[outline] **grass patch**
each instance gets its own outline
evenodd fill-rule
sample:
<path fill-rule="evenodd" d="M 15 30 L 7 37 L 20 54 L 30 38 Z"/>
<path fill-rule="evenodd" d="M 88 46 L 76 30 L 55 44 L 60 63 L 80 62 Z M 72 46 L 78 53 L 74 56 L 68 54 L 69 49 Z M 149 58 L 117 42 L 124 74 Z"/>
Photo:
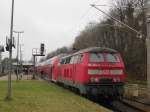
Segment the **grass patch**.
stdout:
<path fill-rule="evenodd" d="M 13 89 L 13 96 L 11 101 L 6 101 L 5 99 L 7 91 L 7 81 L 0 81 L 0 112 L 108 112 L 110 111 L 92 102 L 88 101 L 88 100 L 77 95 L 54 84 L 49 84 L 45 82 L 38 81 L 34 80 L 36 81 L 18 81 L 20 82 L 13 81 L 12 85 Z"/>

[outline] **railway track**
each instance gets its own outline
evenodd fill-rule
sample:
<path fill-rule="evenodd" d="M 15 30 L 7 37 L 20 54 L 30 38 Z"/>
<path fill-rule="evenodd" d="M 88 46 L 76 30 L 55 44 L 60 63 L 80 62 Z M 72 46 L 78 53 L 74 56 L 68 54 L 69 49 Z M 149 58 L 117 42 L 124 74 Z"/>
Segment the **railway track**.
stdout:
<path fill-rule="evenodd" d="M 112 110 L 116 111 L 117 112 L 150 112 L 150 105 L 146 103 L 140 102 L 135 100 L 127 99 L 122 99 L 112 102 L 111 106 L 112 104 Z"/>
<path fill-rule="evenodd" d="M 104 106 L 104 107 L 109 109 L 113 111 L 114 112 L 146 112 L 148 111 L 144 111 L 129 104 L 125 102 L 120 100 L 115 100 L 117 101 L 110 102 L 106 100 L 102 100 L 104 101 L 95 101 L 97 102 L 93 101 L 96 103 L 100 105 L 100 106 Z M 91 101 L 92 101 L 94 100 L 88 99 Z"/>
<path fill-rule="evenodd" d="M 142 110 L 141 109 L 137 108 L 136 107 L 129 104 L 125 102 L 121 101 L 114 101 L 112 104 L 112 109 L 117 112 L 146 112 Z"/>
<path fill-rule="evenodd" d="M 113 101 L 109 101 L 109 99 L 104 99 L 96 100 L 92 98 L 88 98 L 89 100 L 94 102 L 100 105 L 100 106 L 104 106 L 104 107 L 109 109 L 113 111 L 114 112 L 150 112 L 150 104 L 144 103 L 139 101 L 128 99 L 123 98 L 118 100 Z"/>

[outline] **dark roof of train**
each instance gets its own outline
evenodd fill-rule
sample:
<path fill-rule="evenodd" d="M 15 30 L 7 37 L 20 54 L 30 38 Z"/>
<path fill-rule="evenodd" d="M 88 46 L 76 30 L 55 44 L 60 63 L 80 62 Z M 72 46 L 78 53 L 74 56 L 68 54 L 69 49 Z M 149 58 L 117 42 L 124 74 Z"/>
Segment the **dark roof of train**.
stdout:
<path fill-rule="evenodd" d="M 73 54 L 78 54 L 88 52 L 106 52 L 113 53 L 117 53 L 117 51 L 113 49 L 102 47 L 89 47 L 91 48 L 84 49 L 79 51 Z"/>

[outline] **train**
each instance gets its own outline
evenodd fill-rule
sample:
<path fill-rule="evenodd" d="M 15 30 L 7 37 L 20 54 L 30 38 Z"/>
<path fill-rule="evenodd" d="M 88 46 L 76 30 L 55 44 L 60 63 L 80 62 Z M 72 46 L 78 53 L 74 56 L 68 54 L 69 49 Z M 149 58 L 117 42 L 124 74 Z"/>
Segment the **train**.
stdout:
<path fill-rule="evenodd" d="M 43 62 L 37 64 L 36 67 L 36 72 L 41 75 L 40 76 L 41 78 L 46 79 L 55 83 L 58 83 L 78 90 L 82 95 L 106 97 L 113 98 L 117 98 L 123 95 L 123 88 L 125 81 L 126 74 L 125 71 L 125 66 L 122 58 L 119 52 L 113 49 L 102 47 L 90 47 L 71 54 L 64 54 L 56 56 Z"/>

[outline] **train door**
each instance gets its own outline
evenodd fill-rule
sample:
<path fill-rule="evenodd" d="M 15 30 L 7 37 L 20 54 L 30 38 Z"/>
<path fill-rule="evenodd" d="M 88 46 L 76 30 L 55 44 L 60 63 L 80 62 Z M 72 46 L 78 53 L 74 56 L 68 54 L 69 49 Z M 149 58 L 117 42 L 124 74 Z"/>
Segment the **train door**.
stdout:
<path fill-rule="evenodd" d="M 72 79 L 75 84 L 75 81 L 78 81 L 79 83 L 80 78 L 81 74 L 80 76 L 81 72 L 80 74 L 81 71 L 79 70 L 83 68 L 81 68 L 81 63 L 83 56 L 83 55 L 81 54 L 73 56 L 73 70 Z"/>
<path fill-rule="evenodd" d="M 51 67 L 52 72 L 51 77 L 52 81 L 55 81 L 55 76 L 54 78 L 55 72 L 55 68 L 53 64 Z"/>
<path fill-rule="evenodd" d="M 59 63 L 58 59 L 55 59 L 53 66 L 53 67 L 52 71 L 53 69 L 52 80 L 55 82 L 59 81 L 58 80 L 59 68 Z"/>
<path fill-rule="evenodd" d="M 52 80 L 52 65 L 48 66 L 50 67 L 49 70 L 49 79 Z"/>
<path fill-rule="evenodd" d="M 70 71 L 70 78 L 73 84 L 75 82 L 76 68 L 75 59 L 76 61 L 76 56 L 72 56 L 70 62 L 70 68 L 71 66 Z"/>
<path fill-rule="evenodd" d="M 74 84 L 76 80 L 76 69 L 77 65 L 76 67 L 77 62 L 76 64 L 77 58 L 77 56 L 74 56 L 73 69 L 72 79 Z"/>
<path fill-rule="evenodd" d="M 74 67 L 75 65 L 75 79 L 74 80 L 78 81 L 76 82 L 81 82 L 82 80 L 83 74 L 82 76 L 83 72 L 82 62 L 83 58 L 83 54 L 78 54 L 75 59 L 74 62 L 75 60 L 74 64 L 75 63 Z"/>
<path fill-rule="evenodd" d="M 53 73 L 52 78 L 54 82 L 57 82 L 58 72 L 58 68 L 56 64 L 56 62 L 53 67 Z"/>
<path fill-rule="evenodd" d="M 54 64 L 55 68 L 55 80 L 58 81 L 59 69 L 59 63 L 58 58 L 55 62 L 55 66 Z"/>
<path fill-rule="evenodd" d="M 72 80 L 72 75 L 73 71 L 72 73 L 73 69 L 73 65 L 71 59 L 73 58 L 71 57 L 67 57 L 66 60 L 65 65 L 66 63 L 65 68 L 65 74 L 64 75 L 66 76 L 63 76 L 67 79 L 65 80 L 69 80 L 70 83 Z"/>

